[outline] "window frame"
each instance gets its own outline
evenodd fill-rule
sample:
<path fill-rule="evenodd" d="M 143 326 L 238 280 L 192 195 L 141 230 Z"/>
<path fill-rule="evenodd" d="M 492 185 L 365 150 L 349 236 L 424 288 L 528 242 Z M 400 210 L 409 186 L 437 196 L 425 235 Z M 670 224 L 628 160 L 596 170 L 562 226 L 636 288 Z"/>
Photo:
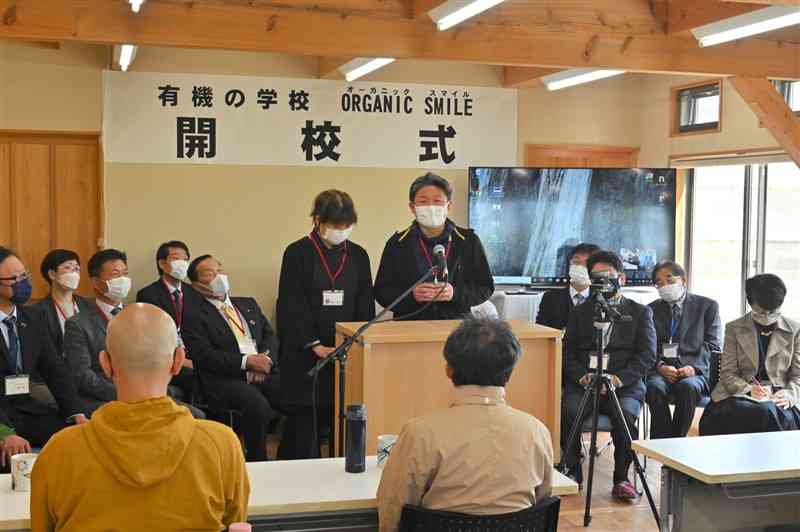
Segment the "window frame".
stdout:
<path fill-rule="evenodd" d="M 706 134 L 718 133 L 722 131 L 723 109 L 723 78 L 717 78 L 671 87 L 670 98 L 670 137 L 679 137 Z M 681 112 L 680 96 L 682 92 L 693 89 L 697 89 L 714 86 L 715 84 L 718 88 L 719 92 L 719 109 L 718 120 L 712 123 L 684 126 L 680 126 Z"/>

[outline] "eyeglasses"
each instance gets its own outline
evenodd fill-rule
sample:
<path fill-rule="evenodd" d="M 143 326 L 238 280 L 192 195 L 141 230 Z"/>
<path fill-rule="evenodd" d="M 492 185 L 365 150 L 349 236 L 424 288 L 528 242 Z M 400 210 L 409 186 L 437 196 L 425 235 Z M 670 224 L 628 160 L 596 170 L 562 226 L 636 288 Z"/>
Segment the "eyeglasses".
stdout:
<path fill-rule="evenodd" d="M 13 284 L 26 280 L 30 279 L 30 275 L 31 275 L 30 271 L 26 271 L 22 273 L 12 277 L 4 277 L 0 278 L 0 281 L 13 281 L 12 285 Z"/>

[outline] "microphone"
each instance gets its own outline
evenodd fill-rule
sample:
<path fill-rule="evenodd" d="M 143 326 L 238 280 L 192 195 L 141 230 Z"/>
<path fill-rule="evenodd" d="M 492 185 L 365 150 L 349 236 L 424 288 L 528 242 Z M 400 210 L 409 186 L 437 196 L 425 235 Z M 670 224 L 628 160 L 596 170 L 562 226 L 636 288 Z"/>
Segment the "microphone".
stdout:
<path fill-rule="evenodd" d="M 437 269 L 438 273 L 437 277 L 441 277 L 443 279 L 447 279 L 448 275 L 447 261 L 446 254 L 446 250 L 444 246 L 438 243 L 433 249 L 433 253 L 437 263 Z"/>

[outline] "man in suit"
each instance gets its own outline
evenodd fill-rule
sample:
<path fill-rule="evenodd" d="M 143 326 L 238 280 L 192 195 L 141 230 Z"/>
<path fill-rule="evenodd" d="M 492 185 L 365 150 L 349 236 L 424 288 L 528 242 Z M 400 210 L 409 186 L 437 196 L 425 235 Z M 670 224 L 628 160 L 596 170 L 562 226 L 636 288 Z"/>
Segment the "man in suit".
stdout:
<path fill-rule="evenodd" d="M 416 219 L 410 227 L 394 234 L 388 241 L 383 252 L 374 287 L 375 299 L 385 307 L 413 285 L 426 272 L 436 264 L 433 250 L 440 245 L 444 247 L 448 272 L 446 277 L 440 274 L 437 283 L 430 281 L 421 284 L 395 308 L 394 315 L 404 319 L 423 320 L 438 320 L 459 319 L 470 315 L 472 307 L 479 305 L 490 298 L 494 290 L 493 277 L 481 242 L 475 231 L 456 226 L 448 217 L 452 204 L 452 188 L 448 181 L 430 172 L 412 182 L 409 193 L 409 208 Z"/>
<path fill-rule="evenodd" d="M 202 389 L 210 408 L 232 409 L 241 412 L 246 452 L 248 461 L 267 461 L 266 440 L 268 425 L 275 415 L 274 408 L 279 402 L 280 392 L 277 363 L 278 343 L 273 329 L 254 298 L 230 297 L 230 284 L 220 262 L 210 255 L 203 255 L 193 260 L 188 269 L 188 276 L 193 286 L 204 298 L 203 303 L 188 311 L 183 324 L 183 340 L 193 359 L 194 366 L 199 375 Z"/>
<path fill-rule="evenodd" d="M 151 304 L 160 308 L 166 312 L 173 318 L 179 333 L 179 340 L 182 346 L 181 329 L 184 316 L 189 309 L 199 305 L 203 302 L 203 298 L 188 284 L 184 282 L 186 278 L 189 264 L 190 253 L 187 245 L 180 241 L 169 241 L 160 245 L 156 253 L 156 265 L 159 276 L 158 280 L 137 292 L 136 301 Z M 172 379 L 171 387 L 179 389 L 182 398 L 187 399 L 191 397 L 194 381 L 193 364 L 191 358 L 187 357 L 184 362 L 181 372 Z"/>
<path fill-rule="evenodd" d="M 106 347 L 106 333 L 108 322 L 122 310 L 124 300 L 128 294 L 132 283 L 128 275 L 127 257 L 125 253 L 115 249 L 107 249 L 98 252 L 89 259 L 88 270 L 95 295 L 95 299 L 86 312 L 80 312 L 65 322 L 64 344 L 65 356 L 80 397 L 92 412 L 104 403 L 116 399 L 116 392 L 112 381 L 105 376 L 99 363 L 99 355 Z"/>
<path fill-rule="evenodd" d="M 701 398 L 709 393 L 708 382 L 710 358 L 711 352 L 719 352 L 721 343 L 721 323 L 718 304 L 711 299 L 688 293 L 685 270 L 678 264 L 671 261 L 664 261 L 656 266 L 652 275 L 653 281 L 659 292 L 660 299 L 650 304 L 657 333 L 657 363 L 647 378 L 647 402 L 652 413 L 651 438 L 683 437 L 687 434 L 693 420 L 696 407 Z M 670 401 L 675 403 L 674 417 L 670 411 Z"/>
<path fill-rule="evenodd" d="M 587 260 L 587 267 L 593 279 L 605 280 L 616 287 L 604 294 L 610 304 L 623 316 L 629 316 L 631 320 L 619 321 L 612 324 L 605 336 L 608 359 L 607 371 L 616 390 L 625 419 L 620 421 L 607 391 L 600 399 L 600 412 L 611 417 L 614 448 L 613 498 L 632 501 L 638 494 L 628 479 L 631 447 L 625 432 L 625 422 L 633 440 L 637 439 L 638 432 L 636 424 L 645 395 L 646 389 L 643 379 L 656 362 L 656 335 L 651 309 L 623 297 L 618 288 L 625 283 L 623 264 L 618 255 L 609 251 L 597 251 Z M 579 403 L 592 378 L 590 355 L 597 352 L 596 331 L 594 324 L 594 301 L 590 299 L 576 308 L 570 316 L 564 339 L 564 352 L 566 371 L 562 427 L 568 434 L 574 424 L 584 420 L 577 420 Z M 582 477 L 578 454 L 578 440 L 572 448 L 564 450 L 566 461 L 571 467 L 570 474 L 580 482 Z M 590 405 L 584 412 L 587 418 L 593 412 Z"/>
<path fill-rule="evenodd" d="M 42 447 L 53 434 L 70 423 L 82 423 L 86 421 L 67 369 L 40 322 L 23 308 L 32 292 L 29 276 L 24 265 L 11 250 L 0 246 L 0 381 L 4 384 L 0 398 L 0 468 L 4 467 L 10 457 L 19 453 L 30 452 L 31 446 Z M 58 410 L 50 407 L 30 397 L 30 379 L 39 374 L 51 391 L 57 402 Z"/>
<path fill-rule="evenodd" d="M 569 262 L 570 266 L 569 271 L 570 283 L 568 287 L 555 289 L 546 291 L 542 297 L 536 319 L 537 324 L 557 329 L 564 329 L 567 325 L 572 309 L 589 299 L 589 287 L 590 283 L 589 274 L 586 265 L 589 256 L 600 249 L 597 245 L 582 242 L 574 247 Z"/>

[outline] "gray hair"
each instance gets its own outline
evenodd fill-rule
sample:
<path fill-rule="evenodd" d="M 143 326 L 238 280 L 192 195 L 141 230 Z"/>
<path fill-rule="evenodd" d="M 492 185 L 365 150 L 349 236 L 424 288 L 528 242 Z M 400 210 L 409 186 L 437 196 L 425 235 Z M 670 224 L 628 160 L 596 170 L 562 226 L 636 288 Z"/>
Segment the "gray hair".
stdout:
<path fill-rule="evenodd" d="M 430 172 L 415 179 L 410 188 L 409 193 L 409 201 L 413 203 L 417 193 L 423 188 L 427 186 L 434 186 L 441 189 L 446 194 L 448 201 L 452 199 L 453 190 L 449 182 L 444 178 Z"/>
<path fill-rule="evenodd" d="M 444 356 L 453 373 L 452 380 L 454 385 L 505 386 L 509 379 L 515 366 L 522 354 L 521 345 L 508 324 L 503 321 L 495 319 L 468 317 L 449 335 L 444 348 Z"/>

